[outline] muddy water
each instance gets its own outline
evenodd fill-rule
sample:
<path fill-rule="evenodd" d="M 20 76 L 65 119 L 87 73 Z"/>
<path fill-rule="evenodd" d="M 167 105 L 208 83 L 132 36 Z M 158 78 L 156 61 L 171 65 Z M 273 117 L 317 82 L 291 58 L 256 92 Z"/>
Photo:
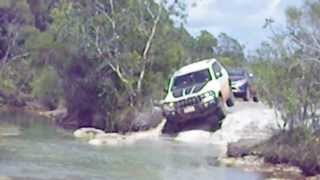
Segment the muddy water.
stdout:
<path fill-rule="evenodd" d="M 25 114 L 13 113 L 0 113 L 0 180 L 2 176 L 12 179 L 57 179 L 66 180 L 110 179 L 120 180 L 124 179 L 151 180 L 174 180 L 179 179 L 188 180 L 199 179 L 203 180 L 210 179 L 220 180 L 228 179 L 249 180 L 264 179 L 260 174 L 244 172 L 234 168 L 220 167 L 215 164 L 215 159 L 218 153 L 218 148 L 213 145 L 190 145 L 173 141 L 169 139 L 163 139 L 152 141 L 141 141 L 131 145 L 115 147 L 94 147 L 90 146 L 85 142 L 73 138 L 71 133 L 54 127 L 44 119 Z"/>

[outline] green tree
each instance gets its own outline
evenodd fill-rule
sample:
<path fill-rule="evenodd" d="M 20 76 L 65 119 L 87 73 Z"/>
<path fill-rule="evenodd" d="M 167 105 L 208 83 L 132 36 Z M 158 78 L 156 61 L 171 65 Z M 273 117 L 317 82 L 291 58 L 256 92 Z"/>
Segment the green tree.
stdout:
<path fill-rule="evenodd" d="M 300 8 L 294 7 L 287 8 L 287 28 L 280 33 L 273 30 L 272 23 L 267 23 L 266 27 L 270 28 L 274 35 L 269 43 L 263 43 L 254 56 L 253 67 L 260 79 L 261 86 L 261 90 L 264 96 L 273 107 L 280 111 L 282 117 L 285 121 L 290 130 L 292 130 L 300 126 L 305 126 L 314 131 L 320 128 L 319 115 L 317 111 L 320 103 L 319 99 L 320 95 L 319 76 L 317 75 L 320 69 L 319 52 L 319 40 L 320 35 L 317 30 L 319 27 L 318 19 L 320 12 L 320 2 L 311 0 L 312 1 L 305 1 L 304 5 Z"/>
<path fill-rule="evenodd" d="M 0 9 L 0 15 L 2 19 L 0 23 L 0 91 L 2 95 L 0 95 L 6 101 L 11 101 L 15 102 L 16 96 L 22 92 L 26 93 L 30 92 L 29 82 L 32 77 L 32 71 L 29 70 L 30 64 L 29 52 L 27 50 L 25 46 L 25 40 L 34 30 L 32 27 L 33 17 L 29 10 L 29 7 L 26 0 L 14 1 L 0 1 L 1 8 Z"/>
<path fill-rule="evenodd" d="M 245 63 L 245 58 L 244 47 L 235 39 L 231 37 L 225 33 L 221 33 L 218 37 L 218 45 L 215 49 L 215 52 L 220 59 L 226 62 L 222 62 L 229 65 L 230 66 L 243 66 Z"/>
<path fill-rule="evenodd" d="M 164 64 L 178 64 L 184 56 L 184 47 L 179 43 L 167 43 L 170 39 L 165 37 L 168 33 L 172 35 L 177 31 L 170 17 L 173 14 L 177 15 L 180 5 L 172 4 L 162 1 L 158 4 L 151 0 L 129 1 L 102 1 L 98 0 L 91 2 L 83 1 L 63 0 L 52 11 L 51 16 L 54 20 L 49 29 L 43 32 L 39 32 L 27 41 L 32 52 L 32 58 L 37 59 L 36 64 L 53 67 L 61 79 L 69 115 L 64 121 L 69 122 L 78 121 L 81 126 L 89 126 L 97 124 L 101 127 L 107 127 L 110 131 L 121 129 L 120 125 L 127 118 L 137 110 L 141 110 L 159 87 L 154 84 L 154 80 L 163 80 L 164 74 L 157 67 L 161 66 L 167 68 Z M 122 117 L 126 113 L 128 117 Z"/>
<path fill-rule="evenodd" d="M 208 58 L 212 58 L 214 55 L 214 49 L 217 45 L 217 40 L 212 34 L 207 31 L 203 30 L 204 31 L 201 31 L 199 36 L 196 39 L 196 43 L 195 48 L 197 55 L 196 59 L 197 58 L 199 60 Z"/>

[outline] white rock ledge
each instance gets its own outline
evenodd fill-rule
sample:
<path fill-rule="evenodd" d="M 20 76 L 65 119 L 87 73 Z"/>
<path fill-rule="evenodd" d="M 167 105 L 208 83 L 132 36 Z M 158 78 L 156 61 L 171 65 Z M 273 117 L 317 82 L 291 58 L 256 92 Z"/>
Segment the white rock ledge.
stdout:
<path fill-rule="evenodd" d="M 161 131 L 166 121 L 164 119 L 156 128 L 146 131 L 129 133 L 124 135 L 116 133 L 105 133 L 104 131 L 92 128 L 82 128 L 77 130 L 73 133 L 76 138 L 86 139 L 90 145 L 99 146 L 107 145 L 108 146 L 130 145 L 140 140 L 154 139 L 158 139 L 161 135 Z"/>

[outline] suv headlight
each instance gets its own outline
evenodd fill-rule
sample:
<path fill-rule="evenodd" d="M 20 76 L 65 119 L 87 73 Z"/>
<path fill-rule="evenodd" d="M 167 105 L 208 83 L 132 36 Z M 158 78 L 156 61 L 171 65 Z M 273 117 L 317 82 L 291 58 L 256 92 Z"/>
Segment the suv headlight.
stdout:
<path fill-rule="evenodd" d="M 205 103 L 212 101 L 215 99 L 215 92 L 214 91 L 210 91 L 208 92 L 207 92 L 201 95 L 202 102 Z"/>
<path fill-rule="evenodd" d="M 166 111 L 174 111 L 175 110 L 174 105 L 174 103 L 167 103 L 163 104 L 163 110 Z"/>

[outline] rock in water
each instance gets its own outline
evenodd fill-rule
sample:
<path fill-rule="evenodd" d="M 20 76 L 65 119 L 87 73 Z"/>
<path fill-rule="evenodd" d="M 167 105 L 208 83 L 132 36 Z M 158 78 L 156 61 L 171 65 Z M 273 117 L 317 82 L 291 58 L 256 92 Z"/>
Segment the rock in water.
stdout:
<path fill-rule="evenodd" d="M 0 176 L 0 180 L 11 180 L 13 179 L 7 176 Z"/>
<path fill-rule="evenodd" d="M 174 139 L 177 141 L 189 143 L 211 143 L 211 133 L 206 131 L 198 130 L 191 130 L 193 131 L 188 131 L 179 133 L 177 137 Z"/>
<path fill-rule="evenodd" d="M 161 123 L 163 119 L 162 112 L 161 108 L 157 107 L 154 107 L 151 112 L 142 112 L 137 115 L 137 117 L 135 117 L 131 124 L 131 129 L 134 131 L 146 131 L 155 128 Z"/>
<path fill-rule="evenodd" d="M 125 144 L 129 143 L 128 139 L 123 135 L 115 133 L 108 133 L 106 134 L 97 134 L 95 138 L 90 140 L 89 143 L 90 145 L 99 146 L 105 145 L 112 146 L 116 146 Z"/>
<path fill-rule="evenodd" d="M 252 154 L 252 148 L 262 142 L 261 141 L 260 139 L 242 139 L 237 142 L 233 143 L 229 143 L 228 145 L 227 152 L 227 156 L 230 157 L 243 157 Z"/>
<path fill-rule="evenodd" d="M 99 146 L 108 145 L 106 146 L 110 146 L 129 145 L 141 140 L 154 139 L 158 139 L 161 134 L 161 130 L 165 124 L 165 120 L 162 120 L 162 121 L 156 128 L 145 131 L 129 133 L 124 135 L 116 133 L 106 133 L 96 134 L 94 138 L 92 138 L 89 142 L 90 145 Z"/>
<path fill-rule="evenodd" d="M 93 139 L 98 135 L 105 134 L 105 132 L 101 130 L 93 128 L 83 128 L 76 130 L 73 134 L 76 138 L 87 139 Z"/>
<path fill-rule="evenodd" d="M 0 127 L 0 137 L 3 136 L 1 137 L 6 137 L 17 136 L 21 135 L 21 131 L 19 127 L 8 125 L 3 125 L 3 127 Z"/>
<path fill-rule="evenodd" d="M 113 138 L 109 139 L 93 139 L 89 141 L 90 146 L 91 145 L 98 146 L 104 146 L 102 145 L 111 146 L 116 146 L 123 145 L 124 143 L 124 141 L 122 140 L 116 139 L 112 139 Z"/>

